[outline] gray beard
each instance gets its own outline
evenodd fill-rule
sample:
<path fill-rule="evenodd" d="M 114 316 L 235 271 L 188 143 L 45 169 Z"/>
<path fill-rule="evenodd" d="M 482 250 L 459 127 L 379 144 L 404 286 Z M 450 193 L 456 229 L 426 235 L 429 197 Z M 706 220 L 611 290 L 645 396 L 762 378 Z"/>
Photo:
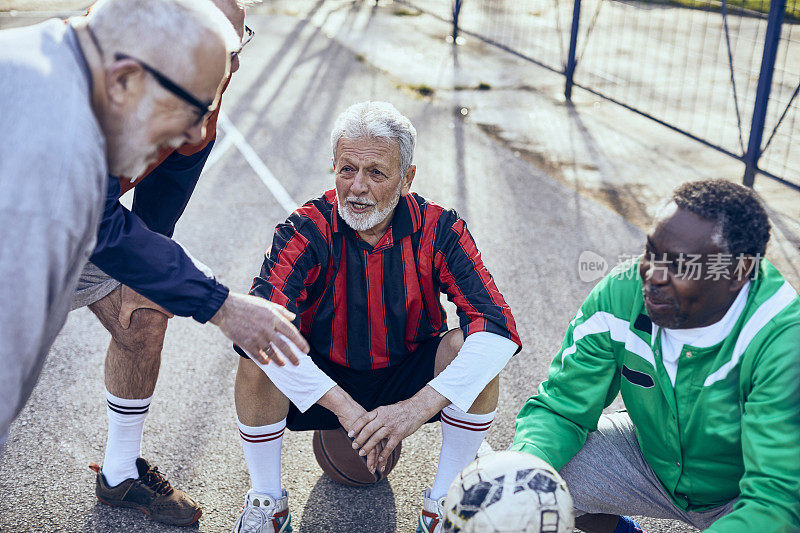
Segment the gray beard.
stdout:
<path fill-rule="evenodd" d="M 374 206 L 366 212 L 361 214 L 356 214 L 352 212 L 346 204 L 342 205 L 337 194 L 337 206 L 339 213 L 347 225 L 359 232 L 366 231 L 373 228 L 390 216 L 397 205 L 399 201 L 402 185 L 402 181 L 398 185 L 392 200 L 384 210 L 379 210 Z M 345 201 L 358 201 L 358 197 L 347 197 Z"/>

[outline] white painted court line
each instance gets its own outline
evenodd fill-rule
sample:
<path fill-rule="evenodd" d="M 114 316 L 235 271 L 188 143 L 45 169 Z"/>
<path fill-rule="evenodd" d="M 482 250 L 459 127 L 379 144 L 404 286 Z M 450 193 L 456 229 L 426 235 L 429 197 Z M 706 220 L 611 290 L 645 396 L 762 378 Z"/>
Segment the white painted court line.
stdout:
<path fill-rule="evenodd" d="M 289 194 L 279 181 L 275 178 L 273 174 L 244 137 L 224 113 L 220 112 L 218 120 L 218 124 L 226 134 L 224 141 L 230 138 L 232 144 L 236 146 L 237 148 L 247 161 L 281 206 L 289 213 L 295 210 L 300 205 Z"/>

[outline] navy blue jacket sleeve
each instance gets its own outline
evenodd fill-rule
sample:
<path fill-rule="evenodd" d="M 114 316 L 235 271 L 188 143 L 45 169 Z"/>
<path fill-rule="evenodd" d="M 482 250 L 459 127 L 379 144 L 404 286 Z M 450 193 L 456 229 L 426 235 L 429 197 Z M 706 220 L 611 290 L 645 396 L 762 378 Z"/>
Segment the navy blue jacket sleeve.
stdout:
<path fill-rule="evenodd" d="M 118 179 L 110 176 L 104 213 L 99 227 L 97 244 L 90 261 L 109 275 L 175 314 L 181 316 L 190 316 L 200 322 L 206 322 L 218 311 L 228 294 L 228 288 L 217 281 L 208 267 L 193 259 L 181 245 L 156 231 L 171 235 L 176 221 L 182 212 L 194 187 L 207 154 L 205 150 L 193 156 L 172 155 L 184 159 L 185 167 L 170 157 L 138 186 L 148 185 L 142 194 L 146 201 L 134 198 L 134 207 L 146 217 L 152 225 L 152 230 L 136 215 L 119 203 L 120 187 Z M 173 190 L 165 195 L 163 204 L 158 203 L 159 189 L 157 181 L 166 178 Z"/>

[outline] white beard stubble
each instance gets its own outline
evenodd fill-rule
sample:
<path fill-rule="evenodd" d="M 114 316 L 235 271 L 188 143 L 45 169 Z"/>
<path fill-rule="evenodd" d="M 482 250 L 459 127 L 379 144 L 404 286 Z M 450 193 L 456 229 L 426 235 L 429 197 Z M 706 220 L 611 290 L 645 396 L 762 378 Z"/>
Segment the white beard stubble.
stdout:
<path fill-rule="evenodd" d="M 402 180 L 398 185 L 392 200 L 384 210 L 378 210 L 376 205 L 364 213 L 354 213 L 346 202 L 354 202 L 359 203 L 365 201 L 355 196 L 349 196 L 346 198 L 345 205 L 342 205 L 337 194 L 337 208 L 344 221 L 353 229 L 359 232 L 366 231 L 376 226 L 385 220 L 393 212 L 399 201 L 402 184 Z"/>

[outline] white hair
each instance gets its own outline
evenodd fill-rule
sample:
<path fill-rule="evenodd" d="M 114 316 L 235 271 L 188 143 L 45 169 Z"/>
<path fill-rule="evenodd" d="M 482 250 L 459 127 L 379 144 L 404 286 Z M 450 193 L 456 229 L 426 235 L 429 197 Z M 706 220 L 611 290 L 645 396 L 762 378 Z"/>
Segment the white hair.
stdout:
<path fill-rule="evenodd" d="M 109 66 L 114 60 L 114 53 L 124 53 L 135 57 L 178 79 L 190 77 L 197 67 L 192 59 L 194 51 L 208 39 L 208 34 L 215 35 L 222 41 L 228 54 L 239 48 L 240 40 L 228 19 L 210 0 L 100 0 L 92 7 L 88 17 L 89 27 L 96 36 L 104 53 L 104 63 Z"/>
<path fill-rule="evenodd" d="M 402 115 L 391 103 L 366 101 L 352 105 L 337 117 L 331 135 L 331 148 L 335 159 L 338 143 L 341 138 L 357 139 L 367 137 L 390 139 L 398 142 L 400 153 L 400 168 L 401 176 L 405 175 L 413 161 L 416 138 L 416 130 L 408 118 Z"/>

